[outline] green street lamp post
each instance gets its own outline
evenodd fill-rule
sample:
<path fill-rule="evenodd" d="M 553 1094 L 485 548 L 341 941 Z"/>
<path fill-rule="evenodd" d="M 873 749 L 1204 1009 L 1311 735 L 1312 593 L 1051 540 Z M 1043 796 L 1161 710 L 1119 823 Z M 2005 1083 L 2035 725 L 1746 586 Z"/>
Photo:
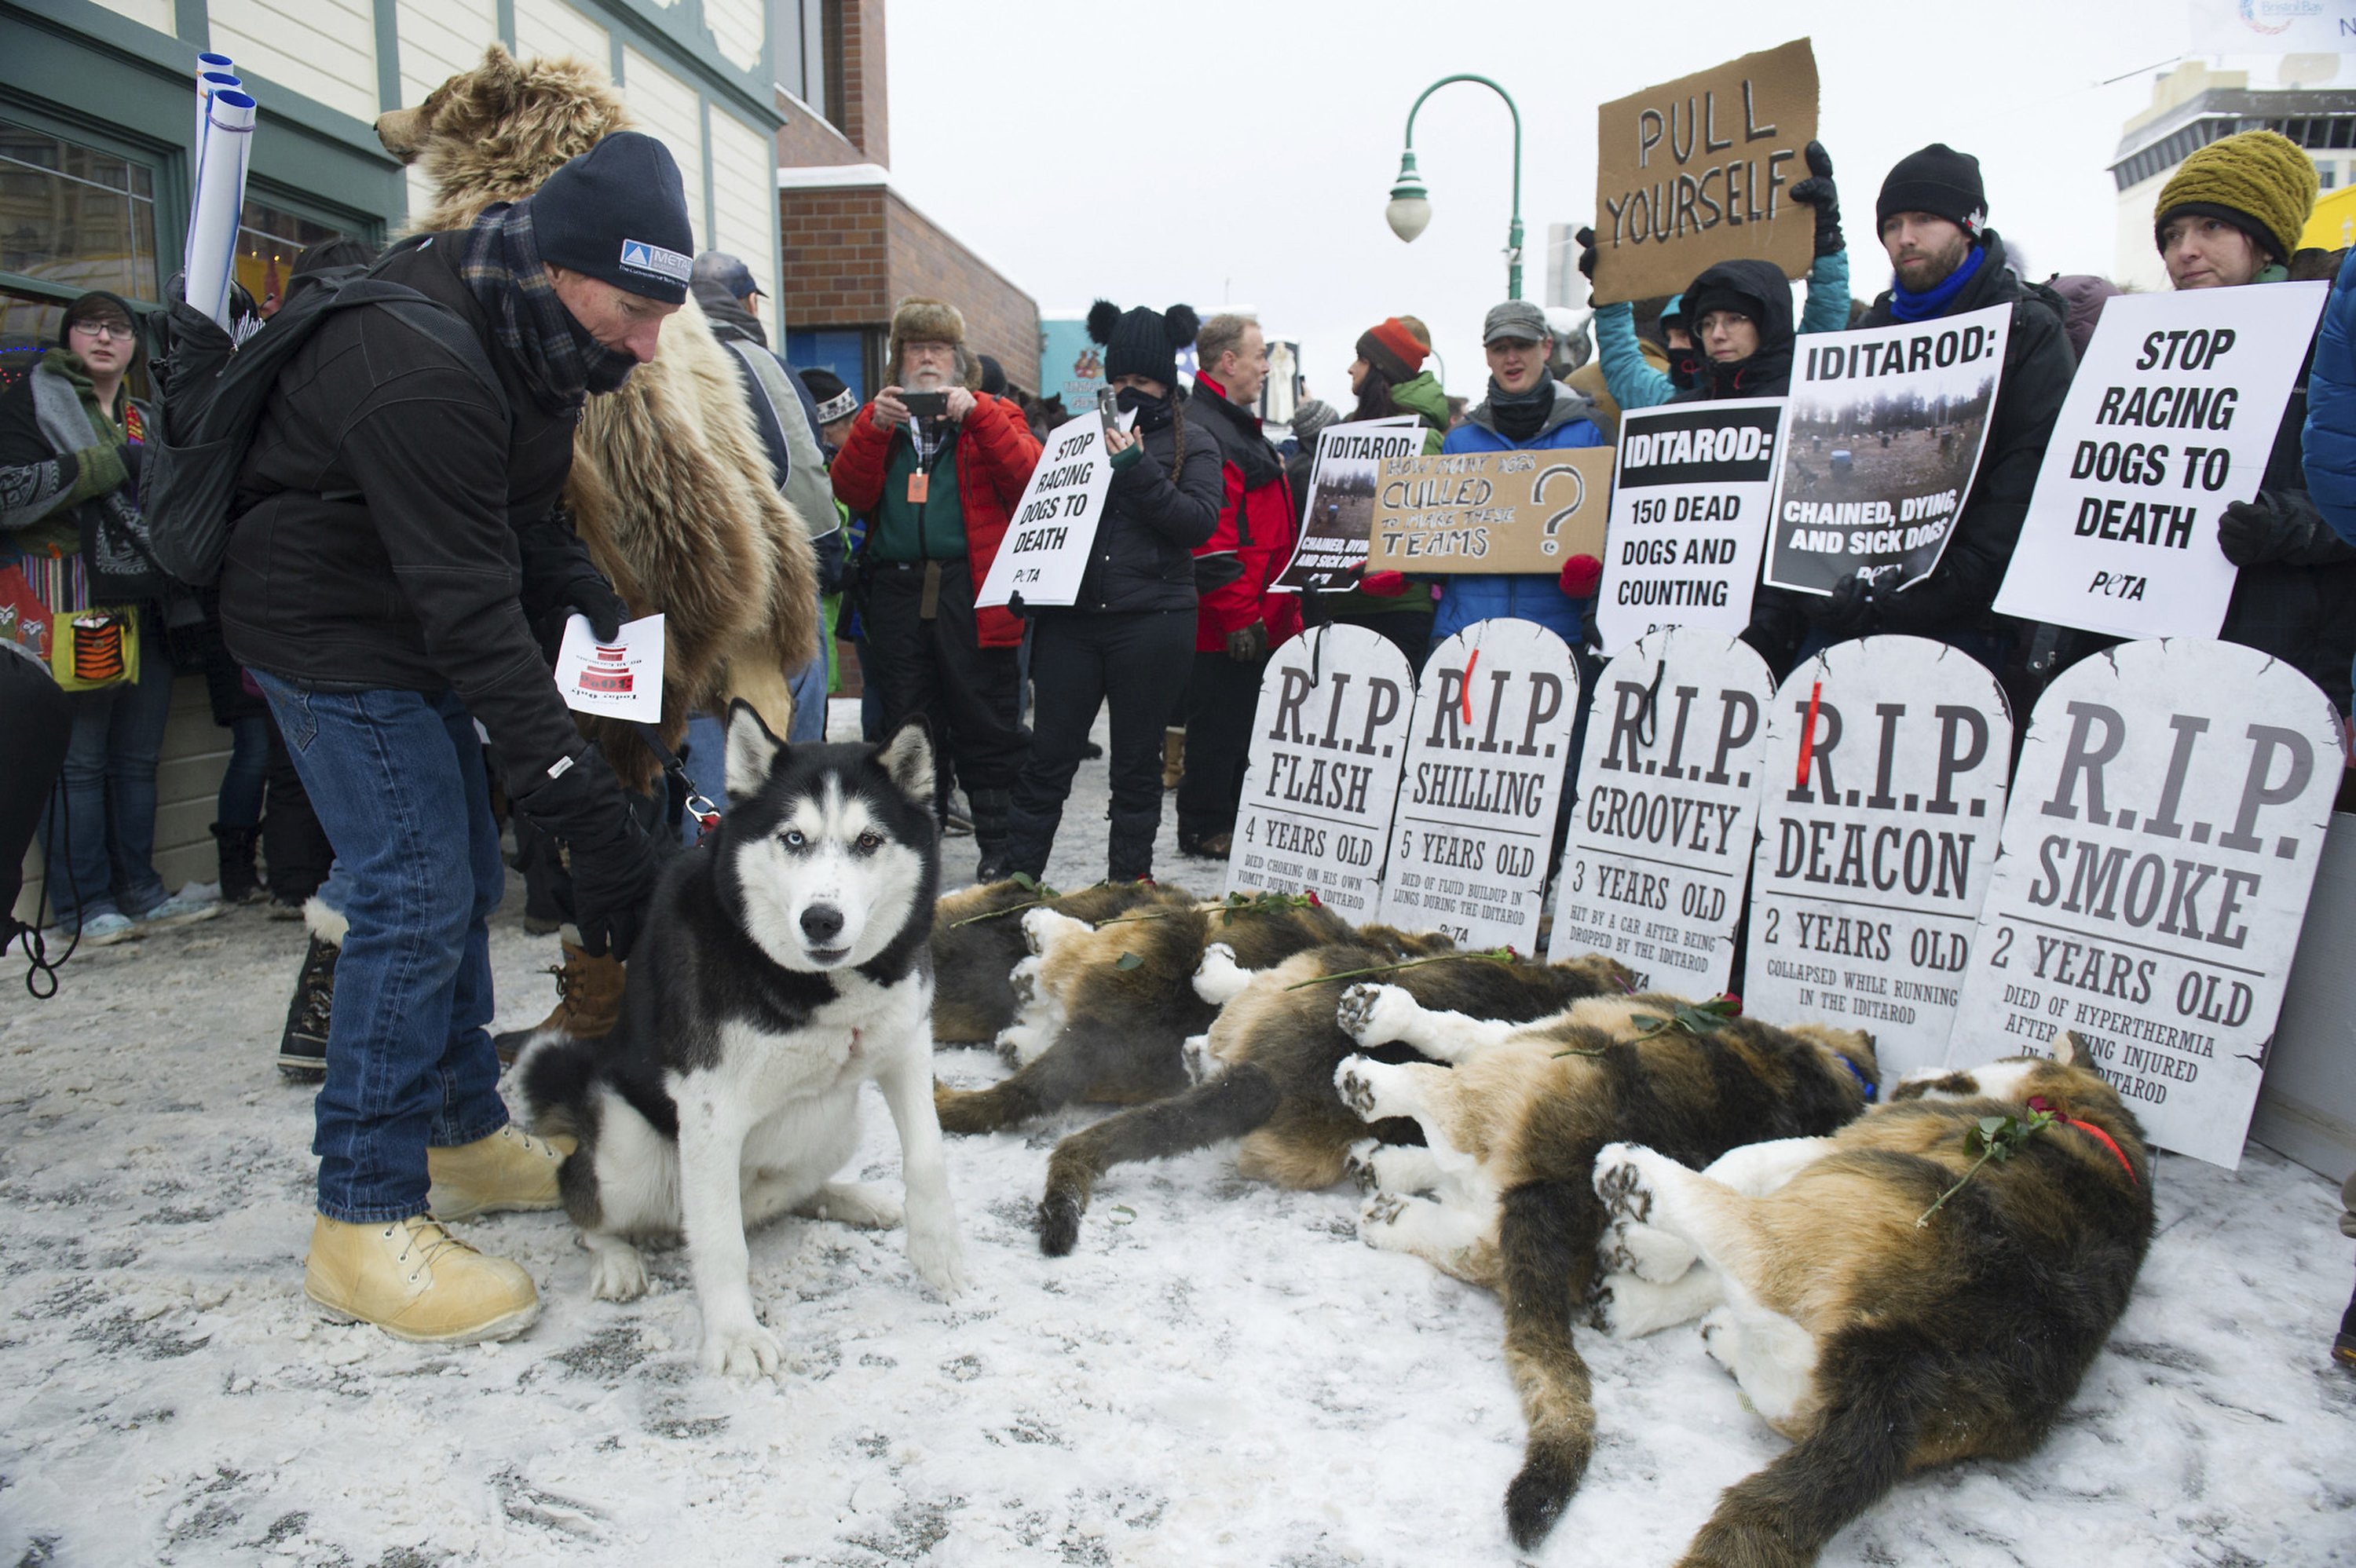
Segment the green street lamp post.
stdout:
<path fill-rule="evenodd" d="M 1519 207 L 1521 130 L 1518 110 L 1510 95 L 1494 80 L 1475 74 L 1462 73 L 1443 78 L 1424 90 L 1409 111 L 1399 172 L 1386 209 L 1386 220 L 1402 241 L 1411 242 L 1425 229 L 1430 219 L 1430 205 L 1427 189 L 1418 171 L 1412 144 L 1415 115 L 1429 97 L 1440 88 L 1459 81 L 1473 81 L 1490 88 L 1505 101 L 1514 123 L 1513 200 L 1507 250 L 1509 299 L 1522 298 L 1522 251 L 1524 230 Z"/>

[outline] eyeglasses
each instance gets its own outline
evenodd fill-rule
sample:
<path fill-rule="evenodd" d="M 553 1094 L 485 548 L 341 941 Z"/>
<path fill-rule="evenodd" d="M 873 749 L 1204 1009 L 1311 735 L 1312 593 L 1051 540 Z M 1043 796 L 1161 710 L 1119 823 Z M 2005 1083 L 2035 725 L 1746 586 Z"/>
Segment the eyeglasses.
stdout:
<path fill-rule="evenodd" d="M 131 341 L 134 335 L 134 328 L 130 325 L 99 321 L 80 321 L 73 324 L 72 330 L 100 340 L 113 339 Z"/>

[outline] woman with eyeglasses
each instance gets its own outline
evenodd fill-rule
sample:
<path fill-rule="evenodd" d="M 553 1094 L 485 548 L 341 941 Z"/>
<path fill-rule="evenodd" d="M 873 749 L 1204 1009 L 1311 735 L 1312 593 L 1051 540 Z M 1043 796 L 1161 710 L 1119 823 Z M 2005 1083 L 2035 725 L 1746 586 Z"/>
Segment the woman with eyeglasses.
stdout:
<path fill-rule="evenodd" d="M 0 596 L 46 608 L 53 640 L 91 631 L 89 656 L 68 667 L 71 731 L 61 776 L 42 827 L 48 897 L 60 936 L 103 945 L 220 913 L 219 902 L 170 894 L 154 867 L 157 765 L 175 675 L 151 604 L 107 603 L 92 594 L 86 541 L 99 539 L 122 554 L 136 515 L 141 440 L 154 411 L 130 398 L 123 384 L 140 352 L 131 309 L 119 295 L 92 290 L 66 308 L 57 346 L 0 399 Z M 123 612 L 112 628 L 85 612 Z"/>

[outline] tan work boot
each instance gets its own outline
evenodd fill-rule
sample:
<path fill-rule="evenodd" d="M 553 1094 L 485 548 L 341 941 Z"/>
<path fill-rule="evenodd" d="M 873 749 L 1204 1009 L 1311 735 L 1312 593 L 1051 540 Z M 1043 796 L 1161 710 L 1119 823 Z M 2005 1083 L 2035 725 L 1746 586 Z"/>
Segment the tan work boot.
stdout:
<path fill-rule="evenodd" d="M 537 1026 L 497 1034 L 492 1041 L 502 1063 L 511 1064 L 529 1048 L 551 1038 L 595 1039 L 609 1033 L 618 1024 L 626 972 L 624 965 L 609 955 L 592 957 L 573 940 L 562 941 L 564 963 L 547 971 L 556 977 L 560 998 L 552 1013 Z"/>
<path fill-rule="evenodd" d="M 427 1154 L 431 1186 L 428 1201 L 434 1217 L 444 1221 L 464 1219 L 486 1212 L 544 1211 L 561 1206 L 557 1173 L 576 1144 L 570 1136 L 543 1141 L 509 1123 L 486 1137 L 456 1147 L 429 1147 Z"/>
<path fill-rule="evenodd" d="M 430 1214 L 375 1223 L 349 1223 L 317 1215 L 305 1264 L 305 1294 L 337 1317 L 371 1323 L 396 1338 L 416 1343 L 460 1344 L 508 1339 L 529 1328 L 540 1313 L 540 1302 L 530 1275 L 516 1263 L 486 1255 L 450 1235 Z"/>
<path fill-rule="evenodd" d="M 1183 775 L 1183 751 L 1186 731 L 1182 728 L 1165 728 L 1162 752 L 1162 782 L 1164 791 L 1177 788 Z"/>

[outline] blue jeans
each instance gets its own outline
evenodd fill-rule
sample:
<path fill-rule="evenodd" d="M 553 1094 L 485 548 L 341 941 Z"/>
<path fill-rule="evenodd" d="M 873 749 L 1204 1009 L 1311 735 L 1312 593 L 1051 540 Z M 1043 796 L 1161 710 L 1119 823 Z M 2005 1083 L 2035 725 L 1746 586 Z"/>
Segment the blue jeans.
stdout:
<path fill-rule="evenodd" d="M 315 1104 L 319 1212 L 334 1220 L 362 1223 L 399 1220 L 427 1211 L 427 1147 L 455 1147 L 489 1136 L 509 1119 L 496 1087 L 500 1067 L 486 1029 L 494 1011 L 486 922 L 503 894 L 504 874 L 479 740 L 457 696 L 391 690 L 329 692 L 308 689 L 255 671 L 336 856 L 336 884 L 349 927 L 337 961 L 326 1082 Z"/>
<path fill-rule="evenodd" d="M 828 696 L 827 661 L 822 652 L 789 677 L 788 683 L 795 708 L 787 740 L 791 743 L 821 742 L 825 740 Z"/>
<path fill-rule="evenodd" d="M 138 918 L 163 902 L 168 894 L 152 862 L 155 848 L 158 758 L 170 707 L 174 671 L 147 613 L 139 615 L 139 676 L 136 681 L 69 694 L 73 725 L 63 773 L 64 822 L 53 802 L 42 827 L 48 900 L 59 925 L 70 929 L 108 912 Z"/>
<path fill-rule="evenodd" d="M 262 822 L 269 753 L 268 720 L 259 713 L 230 720 L 231 752 L 218 794 L 216 817 L 223 827 L 255 827 Z"/>
<path fill-rule="evenodd" d="M 723 816 L 730 806 L 725 786 L 725 720 L 704 713 L 691 714 L 686 730 L 687 770 L 698 789 Z M 691 811 L 682 813 L 679 826 L 681 843 L 691 847 L 701 839 L 701 827 Z M 797 718 L 793 729 L 799 730 L 800 692 L 796 688 Z"/>

